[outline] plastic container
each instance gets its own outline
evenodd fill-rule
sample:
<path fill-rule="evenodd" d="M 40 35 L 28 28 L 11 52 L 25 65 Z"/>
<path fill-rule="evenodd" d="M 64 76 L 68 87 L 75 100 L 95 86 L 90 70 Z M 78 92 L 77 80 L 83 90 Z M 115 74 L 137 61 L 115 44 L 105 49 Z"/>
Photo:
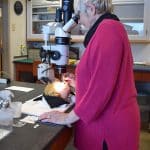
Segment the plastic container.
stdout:
<path fill-rule="evenodd" d="M 10 109 L 12 109 L 13 114 L 13 118 L 20 118 L 21 116 L 21 114 L 22 102 L 18 102 L 20 101 L 16 102 L 11 102 L 10 105 Z"/>
<path fill-rule="evenodd" d="M 4 109 L 0 109 L 0 141 L 2 139 L 8 135 L 13 131 L 13 114 L 8 111 L 6 110 L 8 109 L 2 108 Z"/>

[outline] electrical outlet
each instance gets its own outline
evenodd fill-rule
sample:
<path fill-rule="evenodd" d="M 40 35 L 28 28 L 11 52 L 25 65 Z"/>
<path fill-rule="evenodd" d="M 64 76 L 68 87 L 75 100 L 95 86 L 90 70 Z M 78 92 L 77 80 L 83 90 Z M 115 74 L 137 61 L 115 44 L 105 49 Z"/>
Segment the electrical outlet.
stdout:
<path fill-rule="evenodd" d="M 16 25 L 14 24 L 12 24 L 12 31 L 15 31 L 16 29 Z"/>

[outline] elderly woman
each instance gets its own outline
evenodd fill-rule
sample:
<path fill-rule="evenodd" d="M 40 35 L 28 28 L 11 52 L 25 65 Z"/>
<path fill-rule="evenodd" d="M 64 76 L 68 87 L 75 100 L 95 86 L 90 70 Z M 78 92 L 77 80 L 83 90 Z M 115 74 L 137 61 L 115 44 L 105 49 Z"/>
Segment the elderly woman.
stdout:
<path fill-rule="evenodd" d="M 133 61 L 129 42 L 127 34 L 123 26 L 120 22 L 117 16 L 111 13 L 112 9 L 111 0 L 80 0 L 77 4 L 77 10 L 80 14 L 80 24 L 84 25 L 89 30 L 85 37 L 84 44 L 86 48 L 84 53 L 76 69 L 76 80 L 74 80 L 73 76 L 68 76 L 67 80 L 70 85 L 76 86 L 76 104 L 74 108 L 70 113 L 50 112 L 44 114 L 39 118 L 50 122 L 67 125 L 75 122 L 75 147 L 80 150 L 138 150 L 139 144 L 140 120 L 139 110 L 136 98 L 137 95 L 134 83 L 133 72 Z"/>

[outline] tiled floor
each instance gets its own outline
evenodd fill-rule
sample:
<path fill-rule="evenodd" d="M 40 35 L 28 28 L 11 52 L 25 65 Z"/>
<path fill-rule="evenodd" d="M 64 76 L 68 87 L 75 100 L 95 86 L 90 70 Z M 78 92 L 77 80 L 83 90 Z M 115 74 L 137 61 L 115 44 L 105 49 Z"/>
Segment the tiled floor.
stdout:
<path fill-rule="evenodd" d="M 140 150 L 150 150 L 150 133 L 149 132 L 145 130 L 146 131 L 142 130 L 144 131 L 141 131 L 140 142 Z M 70 148 L 70 150 L 71 150 L 71 149 Z"/>
<path fill-rule="evenodd" d="M 73 140 L 72 138 L 70 142 L 65 149 L 66 150 L 76 150 L 73 145 Z"/>
<path fill-rule="evenodd" d="M 140 149 L 138 150 L 150 150 L 150 134 L 147 130 L 143 130 L 141 131 L 140 140 Z M 75 150 L 74 146 L 73 145 L 73 141 L 72 139 L 68 145 L 65 150 Z"/>

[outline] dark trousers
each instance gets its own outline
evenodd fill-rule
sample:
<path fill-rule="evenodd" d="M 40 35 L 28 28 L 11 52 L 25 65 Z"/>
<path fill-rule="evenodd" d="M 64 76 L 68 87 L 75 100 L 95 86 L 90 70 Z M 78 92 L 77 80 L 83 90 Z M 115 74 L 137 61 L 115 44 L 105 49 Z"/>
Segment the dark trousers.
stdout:
<path fill-rule="evenodd" d="M 103 144 L 103 150 L 108 150 L 108 147 L 106 141 L 104 139 Z"/>

